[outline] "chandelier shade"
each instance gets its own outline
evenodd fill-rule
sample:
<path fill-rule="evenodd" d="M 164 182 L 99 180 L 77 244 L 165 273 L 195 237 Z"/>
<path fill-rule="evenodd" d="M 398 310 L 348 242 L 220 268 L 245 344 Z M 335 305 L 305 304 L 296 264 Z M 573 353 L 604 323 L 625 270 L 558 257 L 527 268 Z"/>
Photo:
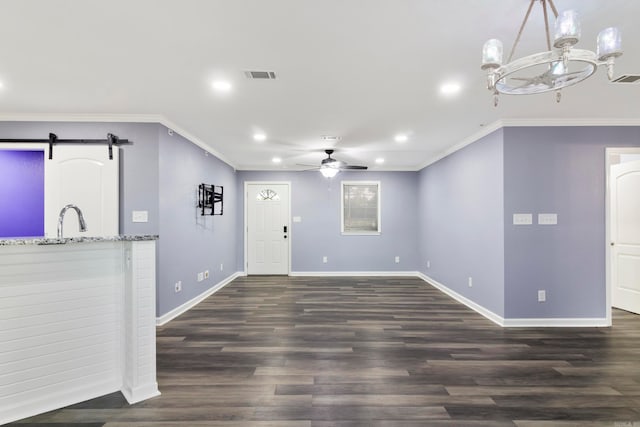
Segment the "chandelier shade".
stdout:
<path fill-rule="evenodd" d="M 497 39 L 490 39 L 483 45 L 481 70 L 487 70 L 487 88 L 494 93 L 494 104 L 498 105 L 498 94 L 522 95 L 543 93 L 553 91 L 557 92 L 556 99 L 560 102 L 560 89 L 574 85 L 586 79 L 596 72 L 599 66 L 606 65 L 609 79 L 613 79 L 614 60 L 622 54 L 620 31 L 615 27 L 603 29 L 597 37 L 597 52 L 574 48 L 581 36 L 581 26 L 578 13 L 574 10 L 569 10 L 558 13 L 552 0 L 531 0 L 526 14 L 516 38 L 507 63 L 503 63 L 503 43 Z M 531 11 L 536 2 L 540 3 L 543 9 L 548 50 L 512 60 L 515 51 Z M 556 19 L 554 27 L 553 49 L 547 19 L 549 6 Z"/>

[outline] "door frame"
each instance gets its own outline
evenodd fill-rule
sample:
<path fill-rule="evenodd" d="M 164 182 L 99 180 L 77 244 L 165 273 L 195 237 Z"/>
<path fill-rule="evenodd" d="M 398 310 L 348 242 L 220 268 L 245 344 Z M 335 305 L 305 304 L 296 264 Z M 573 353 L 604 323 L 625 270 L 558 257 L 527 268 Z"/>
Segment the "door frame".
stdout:
<path fill-rule="evenodd" d="M 625 154 L 640 154 L 640 147 L 606 147 L 605 150 L 605 255 L 606 299 L 606 325 L 612 326 L 612 284 L 611 249 L 611 220 L 610 207 L 611 201 L 610 180 L 611 166 L 618 163 L 613 163 L 613 157 Z"/>
<path fill-rule="evenodd" d="M 293 231 L 291 225 L 292 186 L 290 181 L 272 181 L 244 181 L 244 188 L 243 200 L 244 204 L 244 223 L 243 227 L 244 241 L 244 261 L 243 265 L 244 269 L 244 276 L 248 275 L 248 185 L 286 185 L 289 193 L 287 211 L 287 217 L 289 221 L 288 243 L 288 268 L 287 275 L 290 275 L 292 270 L 292 265 L 291 263 L 292 259 Z"/>

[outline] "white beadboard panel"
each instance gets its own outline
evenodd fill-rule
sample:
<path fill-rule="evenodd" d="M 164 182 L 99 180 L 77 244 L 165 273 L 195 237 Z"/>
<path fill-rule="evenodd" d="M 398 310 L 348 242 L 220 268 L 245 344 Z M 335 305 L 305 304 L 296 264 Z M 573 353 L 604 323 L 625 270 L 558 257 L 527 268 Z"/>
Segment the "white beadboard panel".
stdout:
<path fill-rule="evenodd" d="M 128 268 L 125 273 L 124 319 L 129 327 L 125 328 L 123 335 L 125 345 L 123 385 L 121 391 L 129 403 L 134 403 L 160 394 L 157 387 L 156 376 L 155 299 L 155 242 L 131 242 L 129 247 L 125 250 Z"/>
<path fill-rule="evenodd" d="M 29 356 L 24 358 L 24 351 L 15 348 L 0 353 L 0 364 L 6 367 L 8 372 L 12 372 L 21 369 L 21 364 L 31 360 L 37 363 L 44 363 L 45 360 L 52 362 L 66 360 L 72 355 L 81 355 L 86 352 L 91 352 L 98 351 L 98 347 L 104 346 L 107 339 L 114 334 L 97 334 L 88 338 L 83 336 L 79 339 L 69 340 L 63 342 L 57 341 L 43 345 L 35 345 L 30 347 Z M 60 351 L 60 346 L 64 346 L 64 350 Z"/>
<path fill-rule="evenodd" d="M 0 248 L 0 424 L 26 417 L 120 390 L 130 402 L 139 401 L 158 394 L 155 368 L 155 241 L 137 242 L 101 242 L 82 244 L 6 246 Z"/>
<path fill-rule="evenodd" d="M 60 401 L 65 405 L 82 400 L 97 393 L 117 391 L 121 383 L 119 354 L 121 350 L 121 288 L 123 274 L 121 244 L 114 242 L 102 242 L 96 244 L 74 245 L 3 247 L 0 259 L 0 371 L 0 408 L 4 408 L 14 415 L 50 407 L 51 396 L 67 396 Z"/>

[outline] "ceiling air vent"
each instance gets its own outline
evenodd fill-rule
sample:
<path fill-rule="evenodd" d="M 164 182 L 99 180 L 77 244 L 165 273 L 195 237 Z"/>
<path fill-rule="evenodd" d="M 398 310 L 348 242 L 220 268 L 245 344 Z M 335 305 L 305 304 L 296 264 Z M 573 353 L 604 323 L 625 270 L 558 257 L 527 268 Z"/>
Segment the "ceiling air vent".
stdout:
<path fill-rule="evenodd" d="M 640 81 L 640 74 L 624 74 L 612 80 L 612 83 L 636 83 Z"/>
<path fill-rule="evenodd" d="M 276 79 L 276 75 L 275 72 L 271 71 L 245 71 L 245 76 L 249 79 Z"/>

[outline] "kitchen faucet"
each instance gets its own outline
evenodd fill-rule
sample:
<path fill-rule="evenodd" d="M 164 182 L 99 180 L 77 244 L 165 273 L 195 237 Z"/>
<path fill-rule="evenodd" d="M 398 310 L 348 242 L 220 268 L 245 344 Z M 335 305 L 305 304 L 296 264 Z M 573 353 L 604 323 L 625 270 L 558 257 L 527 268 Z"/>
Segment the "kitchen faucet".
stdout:
<path fill-rule="evenodd" d="M 76 205 L 72 204 L 68 204 L 61 210 L 59 215 L 57 231 L 57 235 L 58 239 L 62 239 L 63 233 L 63 221 L 65 214 L 68 209 L 74 209 L 77 213 L 79 225 L 80 232 L 86 232 L 87 228 L 82 212 Z"/>

